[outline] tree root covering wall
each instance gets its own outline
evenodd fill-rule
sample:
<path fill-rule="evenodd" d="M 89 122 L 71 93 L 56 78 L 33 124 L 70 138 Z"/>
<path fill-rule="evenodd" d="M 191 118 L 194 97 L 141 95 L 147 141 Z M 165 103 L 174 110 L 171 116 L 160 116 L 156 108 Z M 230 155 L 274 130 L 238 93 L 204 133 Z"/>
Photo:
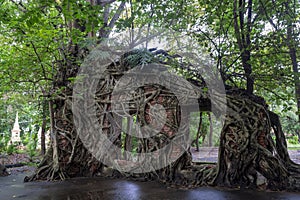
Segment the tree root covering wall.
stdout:
<path fill-rule="evenodd" d="M 60 180 L 80 176 L 99 176 L 126 177 L 138 180 L 158 180 L 172 187 L 180 187 L 189 188 L 207 185 L 233 187 L 258 187 L 257 177 L 262 175 L 266 180 L 266 188 L 273 190 L 300 190 L 300 166 L 292 162 L 287 151 L 287 147 L 278 116 L 270 111 L 262 98 L 247 94 L 244 90 L 234 89 L 227 89 L 227 103 L 228 108 L 224 125 L 220 137 L 219 157 L 217 164 L 193 164 L 191 154 L 188 150 L 179 157 L 176 161 L 164 168 L 151 172 L 139 174 L 119 172 L 105 165 L 96 159 L 92 155 L 83 145 L 75 129 L 71 105 L 72 88 L 67 86 L 51 101 L 52 111 L 52 147 L 47 153 L 37 170 L 31 177 L 27 177 L 24 181 L 47 180 Z M 160 86 L 153 86 L 149 87 L 141 87 L 138 94 L 139 98 L 134 100 L 148 99 L 143 102 L 141 111 L 137 106 L 133 106 L 129 114 L 134 115 L 143 123 L 149 124 L 152 120 L 147 109 L 147 103 L 158 103 L 164 106 L 167 112 L 166 122 L 161 131 L 155 136 L 145 139 L 138 140 L 137 152 L 152 152 L 166 145 L 176 131 L 181 120 L 185 120 L 186 127 L 188 130 L 188 119 L 184 117 L 185 113 L 179 113 L 178 103 L 171 92 Z M 124 142 L 122 138 L 120 129 L 114 127 L 108 119 L 112 117 L 110 99 L 113 88 L 117 81 L 128 68 L 118 65 L 111 65 L 106 72 L 106 78 L 101 80 L 96 94 L 98 107 L 97 117 L 103 134 L 107 134 L 114 144 L 122 148 Z M 82 129 L 88 129 L 88 122 L 82 122 Z M 207 101 L 204 96 L 199 96 L 199 102 Z M 115 122 L 120 124 L 120 119 L 114 117 Z"/>

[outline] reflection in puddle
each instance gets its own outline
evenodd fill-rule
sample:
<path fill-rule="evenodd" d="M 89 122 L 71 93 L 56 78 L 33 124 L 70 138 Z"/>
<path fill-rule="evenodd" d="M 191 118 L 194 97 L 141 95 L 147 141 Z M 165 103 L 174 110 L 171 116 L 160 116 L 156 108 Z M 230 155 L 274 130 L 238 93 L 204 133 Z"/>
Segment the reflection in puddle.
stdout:
<path fill-rule="evenodd" d="M 200 191 L 196 190 L 192 190 L 187 192 L 187 199 L 207 199 L 208 196 L 210 200 L 211 199 L 220 200 L 227 199 L 224 197 L 224 193 L 220 192 L 222 191 L 215 190 L 211 191 L 213 190 L 202 190 Z M 242 196 L 241 199 L 243 199 Z"/>
<path fill-rule="evenodd" d="M 121 199 L 119 198 L 135 200 L 136 199 L 141 199 L 141 193 L 139 185 L 136 184 L 138 183 L 129 182 L 125 182 L 126 181 L 122 182 L 118 182 L 114 184 L 118 190 L 119 189 L 123 188 L 121 189 L 123 190 L 119 190 L 119 193 L 115 193 L 112 198 L 113 199 Z"/>

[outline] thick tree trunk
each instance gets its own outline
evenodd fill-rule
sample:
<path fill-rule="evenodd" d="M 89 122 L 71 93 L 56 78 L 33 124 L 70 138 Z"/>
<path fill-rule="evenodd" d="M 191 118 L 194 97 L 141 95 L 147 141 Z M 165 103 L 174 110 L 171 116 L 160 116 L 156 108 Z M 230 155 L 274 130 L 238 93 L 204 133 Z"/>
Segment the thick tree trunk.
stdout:
<path fill-rule="evenodd" d="M 219 158 L 217 175 L 214 180 L 214 184 L 232 187 L 257 187 L 257 174 L 258 172 L 267 179 L 267 186 L 269 189 L 276 190 L 286 189 L 291 190 L 299 189 L 299 166 L 291 161 L 288 154 L 284 135 L 282 131 L 279 119 L 277 115 L 268 111 L 264 102 L 252 95 L 248 95 L 248 97 L 238 96 L 229 96 L 227 101 L 229 109 L 221 135 L 221 142 L 219 152 Z M 276 139 L 274 142 L 271 136 L 271 126 L 275 133 Z M 260 104 L 254 103 L 254 100 Z"/>
<path fill-rule="evenodd" d="M 228 103 L 229 107 L 226 119 L 221 135 L 221 142 L 219 152 L 218 173 L 214 182 L 219 185 L 223 185 L 232 187 L 239 186 L 243 187 L 256 186 L 256 176 L 255 169 L 260 164 L 256 163 L 259 153 L 259 149 L 267 148 L 268 144 L 266 138 L 270 131 L 270 126 L 267 115 L 265 112 L 263 107 L 258 106 L 253 102 L 251 102 L 247 99 L 241 98 L 237 99 L 233 98 L 228 98 Z"/>
<path fill-rule="evenodd" d="M 57 67 L 57 73 L 53 85 L 52 91 L 53 93 L 49 102 L 50 107 L 51 129 L 51 148 L 47 153 L 33 176 L 26 178 L 26 181 L 37 180 L 41 179 L 46 180 L 62 180 L 69 177 L 84 176 L 90 176 L 102 172 L 103 164 L 93 157 L 91 153 L 84 147 L 75 129 L 72 108 L 72 102 L 73 84 L 71 80 L 77 76 L 80 65 L 88 52 L 88 50 L 80 48 L 76 41 L 72 41 L 75 35 L 70 34 L 70 38 L 64 38 L 65 41 L 69 41 L 68 45 L 64 47 L 64 41 L 59 50 L 63 59 L 55 63 L 55 67 Z M 108 37 L 115 24 L 125 7 L 125 1 L 120 3 L 116 12 L 112 13 L 109 8 L 114 1 L 89 1 L 93 7 L 95 5 L 106 6 L 104 16 L 103 15 L 104 24 L 100 29 L 99 40 Z M 95 36 L 94 29 L 90 33 L 86 33 L 85 21 L 77 19 L 72 20 L 67 22 L 69 26 L 69 31 L 77 30 L 73 33 L 89 36 Z M 120 130 L 116 130 L 118 139 L 120 140 Z M 121 145 L 119 141 L 115 141 L 116 144 Z M 109 21 L 110 14 L 112 19 Z M 105 130 L 109 131 L 110 129 Z"/>

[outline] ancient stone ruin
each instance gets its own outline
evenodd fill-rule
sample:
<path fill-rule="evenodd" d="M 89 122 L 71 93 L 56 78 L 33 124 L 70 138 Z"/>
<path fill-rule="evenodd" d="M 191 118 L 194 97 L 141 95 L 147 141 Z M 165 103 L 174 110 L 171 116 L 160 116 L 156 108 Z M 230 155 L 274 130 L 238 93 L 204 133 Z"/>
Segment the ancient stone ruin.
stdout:
<path fill-rule="evenodd" d="M 92 127 L 97 124 L 99 134 L 86 134 L 86 139 L 97 141 L 105 136 L 111 141 L 112 145 L 105 147 L 108 153 L 113 145 L 122 150 L 113 157 L 109 154 L 102 156 L 109 161 L 116 161 L 122 166 L 122 160 L 126 159 L 122 151 L 134 151 L 138 153 L 153 152 L 167 145 L 178 131 L 179 124 L 183 124 L 182 133 L 188 131 L 189 113 L 182 113 L 180 106 L 192 106 L 189 102 L 190 97 L 196 98 L 199 111 L 211 111 L 215 104 L 205 92 L 206 86 L 200 72 L 192 71 L 187 63 L 182 62 L 166 52 L 162 53 L 146 51 L 146 56 L 151 55 L 154 59 L 150 61 L 159 63 L 171 68 L 172 63 L 176 62 L 176 69 L 192 72 L 187 80 L 197 86 L 192 94 L 184 94 L 187 98 L 184 104 L 178 105 L 179 99 L 167 88 L 159 84 L 137 86 L 136 90 L 130 91 L 123 90 L 123 95 L 129 94 L 130 98 L 122 98 L 122 95 L 113 95 L 113 90 L 118 81 L 129 70 L 139 65 L 139 61 L 143 59 L 143 55 L 137 51 L 125 55 L 108 66 L 103 77 L 96 86 L 95 101 L 92 105 L 84 105 L 85 96 L 77 99 L 77 103 L 83 105 L 85 109 L 96 109 L 97 111 L 92 120 L 80 121 L 78 117 L 81 110 L 72 110 L 72 88 L 67 85 L 58 98 L 54 99 L 55 108 L 53 108 L 53 143 L 51 148 L 33 176 L 27 177 L 25 181 L 42 180 L 60 180 L 80 176 L 102 176 L 125 177 L 140 180 L 158 180 L 170 186 L 190 188 L 206 185 L 233 187 L 251 187 L 258 188 L 257 175 L 263 176 L 266 180 L 266 188 L 274 190 L 300 190 L 299 176 L 300 172 L 300 166 L 291 160 L 287 151 L 287 147 L 278 116 L 274 113 L 268 110 L 268 106 L 262 98 L 248 93 L 243 90 L 226 86 L 226 92 L 227 110 L 220 136 L 219 156 L 217 164 L 203 164 L 193 163 L 190 151 L 186 148 L 179 158 L 163 168 L 143 173 L 126 172 L 112 168 L 96 159 L 83 143 L 82 138 L 78 137 L 78 132 L 93 132 Z M 134 131 L 130 117 L 145 125 L 159 126 L 158 120 L 154 116 L 150 108 L 158 103 L 158 109 L 163 107 L 166 121 L 158 133 L 146 139 L 140 139 L 128 133 Z M 165 157 L 160 157 L 160 162 L 164 163 L 169 158 L 175 155 L 180 147 L 166 149 Z M 120 106 L 114 109 L 111 100 L 119 96 L 118 101 L 126 101 L 130 105 L 125 109 Z M 134 64 L 127 59 L 131 54 L 139 54 Z M 149 76 L 156 80 L 160 78 L 149 70 Z M 76 129 L 74 122 L 81 123 Z M 105 148 L 98 145 L 94 146 L 100 149 Z M 181 140 L 186 140 L 184 133 Z M 149 160 L 146 165 L 153 163 Z M 148 167 L 142 165 L 139 168 Z"/>

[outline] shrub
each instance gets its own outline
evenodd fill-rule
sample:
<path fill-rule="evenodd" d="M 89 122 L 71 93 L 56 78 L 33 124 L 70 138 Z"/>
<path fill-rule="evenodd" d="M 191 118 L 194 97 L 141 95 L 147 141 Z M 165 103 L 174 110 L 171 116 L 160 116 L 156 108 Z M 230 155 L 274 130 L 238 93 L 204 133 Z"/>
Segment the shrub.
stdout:
<path fill-rule="evenodd" d="M 17 149 L 16 150 L 16 146 L 13 144 L 9 144 L 6 150 L 6 153 L 9 154 L 15 153 Z"/>
<path fill-rule="evenodd" d="M 298 140 L 298 136 L 295 135 L 289 138 L 288 139 L 288 143 L 291 144 L 299 144 Z"/>

